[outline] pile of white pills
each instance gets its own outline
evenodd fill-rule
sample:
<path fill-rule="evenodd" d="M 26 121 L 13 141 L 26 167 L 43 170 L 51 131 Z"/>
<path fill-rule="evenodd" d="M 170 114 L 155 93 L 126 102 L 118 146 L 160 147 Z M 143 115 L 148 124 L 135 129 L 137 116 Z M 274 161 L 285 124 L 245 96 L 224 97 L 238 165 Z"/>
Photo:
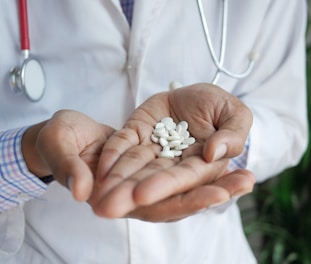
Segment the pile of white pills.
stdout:
<path fill-rule="evenodd" d="M 186 121 L 182 121 L 176 124 L 171 117 L 165 117 L 159 122 L 155 125 L 151 139 L 154 143 L 158 143 L 162 146 L 162 150 L 159 155 L 159 157 L 174 158 L 182 155 L 182 151 L 187 148 L 191 145 L 195 143 L 195 137 L 190 137 L 190 133 L 188 131 L 188 124 Z"/>

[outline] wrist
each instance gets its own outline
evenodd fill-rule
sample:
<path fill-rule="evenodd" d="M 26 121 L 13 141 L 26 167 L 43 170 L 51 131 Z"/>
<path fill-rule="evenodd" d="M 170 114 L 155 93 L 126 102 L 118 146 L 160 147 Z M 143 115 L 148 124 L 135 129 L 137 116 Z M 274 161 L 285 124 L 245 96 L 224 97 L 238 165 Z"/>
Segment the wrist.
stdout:
<path fill-rule="evenodd" d="M 38 151 L 36 146 L 38 134 L 46 122 L 43 122 L 36 125 L 29 127 L 25 132 L 22 138 L 21 147 L 23 156 L 26 164 L 30 172 L 37 176 L 37 177 L 41 178 L 51 174 L 50 170 L 49 169 L 41 157 Z"/>

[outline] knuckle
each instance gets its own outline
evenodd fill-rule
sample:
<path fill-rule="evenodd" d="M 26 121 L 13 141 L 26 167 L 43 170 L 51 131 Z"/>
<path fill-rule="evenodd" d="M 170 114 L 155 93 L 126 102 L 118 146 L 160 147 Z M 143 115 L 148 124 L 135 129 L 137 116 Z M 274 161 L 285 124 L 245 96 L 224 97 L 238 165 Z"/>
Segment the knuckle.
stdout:
<path fill-rule="evenodd" d="M 123 154 L 123 158 L 124 157 L 129 160 L 138 161 L 145 163 L 147 163 L 155 158 L 156 153 L 153 149 L 148 147 L 148 146 L 139 145 L 132 148 L 131 148 Z"/>
<path fill-rule="evenodd" d="M 147 152 L 146 150 L 142 150 L 142 148 L 136 148 L 131 150 L 130 150 L 125 153 L 124 156 L 126 156 L 128 159 L 133 160 L 144 160 L 146 156 Z"/>
<path fill-rule="evenodd" d="M 131 143 L 131 145 L 138 144 L 139 142 L 139 140 L 136 132 L 131 129 L 126 129 L 126 128 L 115 132 L 114 136 L 116 136 L 119 140 L 123 141 L 127 141 Z"/>
<path fill-rule="evenodd" d="M 118 149 L 114 148 L 103 148 L 102 153 L 102 155 L 113 156 L 120 156 L 120 151 L 119 153 Z"/>

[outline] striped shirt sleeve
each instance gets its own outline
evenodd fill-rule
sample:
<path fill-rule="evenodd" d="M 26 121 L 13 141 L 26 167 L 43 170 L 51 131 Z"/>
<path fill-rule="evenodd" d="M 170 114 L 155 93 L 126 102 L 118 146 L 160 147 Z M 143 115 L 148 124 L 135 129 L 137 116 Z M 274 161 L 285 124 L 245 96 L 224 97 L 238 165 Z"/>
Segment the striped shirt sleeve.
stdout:
<path fill-rule="evenodd" d="M 243 152 L 238 156 L 234 158 L 230 159 L 230 161 L 227 167 L 228 170 L 233 171 L 238 169 L 242 169 L 246 168 L 247 163 L 248 153 L 249 149 L 250 141 L 249 137 L 248 137 L 244 146 Z"/>
<path fill-rule="evenodd" d="M 37 198 L 44 193 L 47 187 L 40 179 L 31 173 L 28 169 L 23 157 L 21 147 L 21 141 L 24 133 L 27 127 L 0 132 L 0 212 L 6 210 L 23 203 L 33 198 Z"/>

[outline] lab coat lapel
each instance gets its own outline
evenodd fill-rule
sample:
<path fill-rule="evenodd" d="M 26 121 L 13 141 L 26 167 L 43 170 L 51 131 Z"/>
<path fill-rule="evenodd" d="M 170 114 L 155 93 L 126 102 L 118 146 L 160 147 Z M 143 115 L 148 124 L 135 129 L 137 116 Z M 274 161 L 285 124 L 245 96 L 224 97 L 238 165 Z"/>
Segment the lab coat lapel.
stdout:
<path fill-rule="evenodd" d="M 137 90 L 139 86 L 140 70 L 141 62 L 143 61 L 146 49 L 154 28 L 156 26 L 162 12 L 168 0 L 155 0 L 151 1 L 147 0 L 135 0 L 134 9 L 129 47 L 128 54 L 128 64 L 131 69 L 129 75 L 131 87 L 134 96 L 135 98 L 137 94 Z"/>
<path fill-rule="evenodd" d="M 128 38 L 129 36 L 130 31 L 130 27 L 126 18 L 123 12 L 120 2 L 120 0 L 106 0 L 110 2 L 114 9 L 115 9 L 116 13 L 114 18 L 116 19 L 116 24 L 119 24 L 117 25 L 122 26 L 122 31 L 124 31 L 125 37 Z"/>
<path fill-rule="evenodd" d="M 134 9 L 133 19 L 132 23 L 131 42 L 130 41 L 131 50 L 129 50 L 133 53 L 141 52 L 141 49 L 145 47 L 146 42 L 148 41 L 150 36 L 152 32 L 153 27 L 156 26 L 157 21 L 160 17 L 161 12 L 166 4 L 166 0 L 155 0 L 151 1 L 141 0 L 135 0 Z"/>

